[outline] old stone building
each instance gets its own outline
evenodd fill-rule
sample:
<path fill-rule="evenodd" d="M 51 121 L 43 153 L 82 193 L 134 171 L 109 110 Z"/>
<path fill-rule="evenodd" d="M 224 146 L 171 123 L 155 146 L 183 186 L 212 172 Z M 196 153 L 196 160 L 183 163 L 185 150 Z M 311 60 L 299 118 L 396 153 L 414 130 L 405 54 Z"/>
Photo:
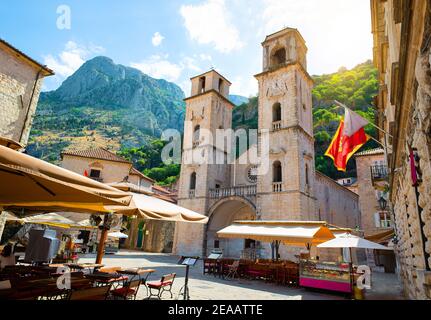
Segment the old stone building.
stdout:
<path fill-rule="evenodd" d="M 372 26 L 374 38 L 374 62 L 379 71 L 380 90 L 378 95 L 379 125 L 387 130 L 387 134 L 381 134 L 380 139 L 387 148 L 387 158 L 390 175 L 389 185 L 390 197 L 393 209 L 396 234 L 396 251 L 406 295 L 414 299 L 431 299 L 431 293 L 431 156 L 431 67 L 431 0 L 371 0 Z"/>
<path fill-rule="evenodd" d="M 0 38 L 0 144 L 17 149 L 22 149 L 27 143 L 33 119 L 36 109 L 42 84 L 45 77 L 53 75 L 53 71 L 42 65 L 5 41 Z M 0 241 L 2 235 L 7 215 L 0 212 Z"/>
<path fill-rule="evenodd" d="M 103 148 L 94 148 L 96 149 L 67 151 L 62 153 L 62 161 L 61 166 L 72 171 L 89 177 L 100 182 L 109 184 L 118 187 L 127 191 L 140 192 L 152 192 L 164 200 L 169 201 L 175 201 L 170 198 L 170 192 L 161 187 L 155 185 L 155 181 L 146 176 L 133 167 L 131 162 Z M 129 237 L 124 245 L 131 249 L 140 249 L 151 252 L 170 252 L 172 248 L 174 229 L 174 223 L 154 220 L 146 220 L 139 218 L 129 221 Z"/>
<path fill-rule="evenodd" d="M 388 172 L 383 149 L 375 149 L 357 153 L 355 156 L 358 180 L 358 186 L 359 204 L 361 212 L 361 229 L 366 237 L 390 230 L 393 228 L 389 207 L 387 205 L 388 199 L 387 184 Z"/>
<path fill-rule="evenodd" d="M 36 109 L 44 77 L 54 75 L 53 71 L 42 65 L 31 58 L 5 41 L 0 38 L 0 137 L 6 138 L 17 142 L 24 146 L 26 145 L 28 140 L 32 122 Z"/>
<path fill-rule="evenodd" d="M 314 160 L 314 146 L 311 91 L 313 86 L 313 80 L 307 72 L 306 47 L 304 39 L 296 29 L 287 28 L 266 37 L 263 43 L 263 71 L 255 76 L 259 83 L 258 126 L 257 143 L 237 153 L 236 142 L 242 138 L 236 134 L 231 140 L 235 146 L 229 149 L 229 142 L 220 147 L 219 141 L 211 141 L 207 136 L 217 137 L 219 129 L 232 129 L 232 104 L 228 99 L 230 82 L 217 72 L 213 70 L 191 79 L 192 83 L 191 97 L 186 99 L 186 109 L 182 165 L 179 185 L 178 204 L 209 216 L 209 221 L 206 226 L 178 223 L 175 232 L 174 253 L 189 255 L 205 255 L 215 248 L 223 248 L 225 256 L 238 257 L 246 249 L 254 245 L 249 241 L 217 238 L 216 232 L 237 220 L 325 220 L 329 223 L 354 228 L 359 225 L 358 195 L 341 186 L 331 179 L 315 171 Z M 298 251 L 283 247 L 280 252 L 285 258 Z M 270 255 L 269 244 L 264 244 L 264 255 Z M 233 163 L 226 161 L 236 159 Z"/>

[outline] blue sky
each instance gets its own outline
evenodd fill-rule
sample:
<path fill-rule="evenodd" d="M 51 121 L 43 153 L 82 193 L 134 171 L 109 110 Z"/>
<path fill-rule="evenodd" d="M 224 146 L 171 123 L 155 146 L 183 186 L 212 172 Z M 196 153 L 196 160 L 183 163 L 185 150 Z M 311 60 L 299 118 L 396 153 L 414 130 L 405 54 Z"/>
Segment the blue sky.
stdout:
<path fill-rule="evenodd" d="M 372 45 L 370 7 L 369 0 L 180 0 L 127 0 L 117 1 L 95 0 L 88 1 L 78 0 L 42 0 L 38 1 L 24 0 L 20 1 L 2 0 L 0 4 L 0 38 L 4 39 L 34 58 L 54 69 L 58 75 L 45 80 L 44 90 L 51 90 L 56 88 L 85 61 L 97 55 L 106 55 L 121 64 L 135 67 L 154 77 L 167 79 L 180 85 L 188 96 L 190 88 L 189 78 L 214 67 L 232 81 L 231 93 L 249 96 L 257 93 L 257 83 L 253 76 L 261 71 L 261 43 L 266 35 L 288 26 L 298 28 L 308 43 L 308 70 L 310 74 L 334 73 L 342 66 L 350 68 L 372 57 Z M 64 23 L 70 9 L 70 30 Z"/>

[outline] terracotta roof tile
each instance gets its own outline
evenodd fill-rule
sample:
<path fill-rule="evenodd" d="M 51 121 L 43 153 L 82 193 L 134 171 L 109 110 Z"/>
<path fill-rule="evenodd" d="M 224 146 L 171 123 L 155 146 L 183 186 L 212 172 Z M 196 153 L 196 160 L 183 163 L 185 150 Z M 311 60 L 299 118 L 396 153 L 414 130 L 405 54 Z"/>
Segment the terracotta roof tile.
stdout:
<path fill-rule="evenodd" d="M 105 160 L 109 161 L 127 163 L 131 163 L 131 162 L 103 148 L 97 148 L 93 149 L 83 150 L 78 150 L 66 151 L 62 153 L 62 156 L 66 155 L 87 158 L 92 158 L 101 160 Z"/>
<path fill-rule="evenodd" d="M 145 175 L 141 172 L 136 169 L 137 168 L 132 167 L 130 171 L 130 174 L 137 175 L 138 175 L 147 180 L 151 182 L 155 182 L 154 180 Z"/>
<path fill-rule="evenodd" d="M 384 150 L 380 148 L 376 148 L 378 149 L 374 149 L 368 150 L 355 154 L 356 158 L 358 156 L 364 156 L 373 155 L 384 154 Z"/>

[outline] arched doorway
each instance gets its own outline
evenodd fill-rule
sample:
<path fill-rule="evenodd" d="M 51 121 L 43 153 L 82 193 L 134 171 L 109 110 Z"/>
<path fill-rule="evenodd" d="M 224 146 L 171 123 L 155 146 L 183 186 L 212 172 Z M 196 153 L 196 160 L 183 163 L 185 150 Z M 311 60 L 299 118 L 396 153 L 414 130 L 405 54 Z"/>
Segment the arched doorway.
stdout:
<path fill-rule="evenodd" d="M 242 220 L 256 220 L 256 212 L 255 205 L 247 199 L 240 197 L 228 197 L 230 198 L 221 199 L 212 206 L 209 212 L 209 221 L 206 228 L 204 247 L 204 251 L 207 255 L 215 248 L 222 249 L 225 257 L 239 258 L 244 249 L 253 244 L 249 241 L 242 239 L 226 239 L 218 238 L 216 233 L 220 230 L 230 225 L 235 221 Z"/>

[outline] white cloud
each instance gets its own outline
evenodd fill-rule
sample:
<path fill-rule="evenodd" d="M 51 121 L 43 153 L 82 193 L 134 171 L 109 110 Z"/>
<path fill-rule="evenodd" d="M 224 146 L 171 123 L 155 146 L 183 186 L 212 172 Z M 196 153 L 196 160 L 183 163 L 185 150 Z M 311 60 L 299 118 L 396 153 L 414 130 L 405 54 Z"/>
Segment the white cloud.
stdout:
<path fill-rule="evenodd" d="M 73 41 L 68 41 L 65 45 L 64 50 L 56 56 L 50 54 L 43 57 L 45 64 L 50 68 L 54 70 L 56 74 L 56 81 L 60 82 L 66 78 L 74 73 L 86 60 L 92 56 L 100 54 L 106 50 L 102 47 L 91 44 L 87 46 L 80 45 Z"/>
<path fill-rule="evenodd" d="M 200 54 L 199 57 L 202 61 L 212 61 L 212 59 L 211 55 L 207 54 Z"/>
<path fill-rule="evenodd" d="M 191 70 L 195 72 L 199 72 L 203 70 L 196 64 L 196 60 L 190 57 L 185 57 L 178 63 L 173 63 L 168 60 L 169 56 L 167 55 L 154 55 L 140 62 L 134 63 L 130 63 L 131 67 L 141 70 L 144 73 L 152 77 L 159 79 L 164 79 L 173 82 L 178 80 L 184 70 Z"/>
<path fill-rule="evenodd" d="M 207 0 L 206 2 L 196 5 L 185 5 L 181 6 L 180 13 L 184 20 L 184 24 L 192 40 L 196 40 L 199 44 L 210 44 L 214 45 L 215 49 L 223 53 L 227 53 L 242 48 L 244 44 L 240 41 L 239 30 L 233 25 L 231 16 L 229 13 L 224 0 Z"/>
<path fill-rule="evenodd" d="M 369 1 L 347 0 L 304 0 L 300 1 L 294 0 L 263 0 L 262 27 L 259 33 L 261 37 L 286 27 L 296 28 L 300 31 L 307 43 L 309 49 L 308 60 L 308 68 L 310 73 L 314 74 L 329 73 L 337 71 L 341 65 L 350 68 L 372 57 L 371 15 L 370 17 Z"/>
<path fill-rule="evenodd" d="M 153 36 L 152 38 L 152 42 L 153 46 L 157 47 L 160 46 L 162 42 L 165 38 L 166 37 L 162 36 L 159 32 L 156 32 Z"/>
<path fill-rule="evenodd" d="M 257 80 L 253 77 L 247 77 L 245 80 L 242 76 L 238 76 L 233 79 L 231 88 L 230 89 L 230 93 L 232 94 L 241 95 L 246 97 L 255 96 L 258 92 L 258 84 Z"/>
<path fill-rule="evenodd" d="M 137 63 L 131 63 L 131 66 L 140 70 L 144 73 L 158 79 L 165 79 L 169 81 L 176 81 L 180 76 L 182 71 L 182 67 L 178 65 L 167 60 L 167 56 L 154 55 L 149 58 L 141 62 Z"/>

